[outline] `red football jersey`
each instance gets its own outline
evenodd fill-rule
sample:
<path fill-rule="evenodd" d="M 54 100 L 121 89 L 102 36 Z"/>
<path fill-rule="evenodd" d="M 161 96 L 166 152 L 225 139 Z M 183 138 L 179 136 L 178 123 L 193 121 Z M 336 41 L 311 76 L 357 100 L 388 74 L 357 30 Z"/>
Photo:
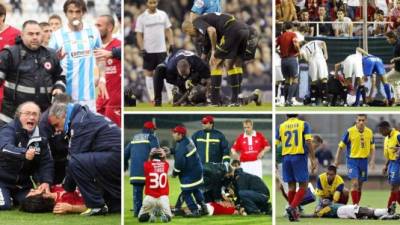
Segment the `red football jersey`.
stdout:
<path fill-rule="evenodd" d="M 285 58 L 290 57 L 297 56 L 299 52 L 296 49 L 294 45 L 294 44 L 297 40 L 297 35 L 293 32 L 286 31 L 277 38 L 276 43 L 277 46 L 280 46 L 280 54 L 281 58 Z"/>
<path fill-rule="evenodd" d="M 253 161 L 257 160 L 258 155 L 265 147 L 269 146 L 268 140 L 264 137 L 262 133 L 254 131 L 253 130 L 253 134 L 250 136 L 244 134 L 244 133 L 238 136 L 236 140 L 232 147 L 233 148 L 237 151 L 240 152 L 240 161 L 243 162 L 249 161 Z"/>
<path fill-rule="evenodd" d="M 159 198 L 160 196 L 167 195 L 168 197 L 169 192 L 168 175 L 167 177 L 169 166 L 169 165 L 167 161 L 162 161 L 155 159 L 150 161 L 146 161 L 144 164 L 145 186 L 145 194 L 151 196 L 155 198 Z"/>
<path fill-rule="evenodd" d="M 56 185 L 51 187 L 51 192 L 56 193 L 57 193 L 57 196 L 55 200 L 55 203 L 68 203 L 72 205 L 84 205 L 84 201 L 82 196 L 80 192 L 77 190 L 76 190 L 73 192 L 66 192 L 62 186 L 60 185 Z"/>
<path fill-rule="evenodd" d="M 210 202 L 209 204 L 214 208 L 213 215 L 233 215 L 235 211 L 235 207 L 230 207 L 222 205 L 216 202 Z"/>
<path fill-rule="evenodd" d="M 16 37 L 20 35 L 21 34 L 20 30 L 17 29 L 11 26 L 8 26 L 4 31 L 0 33 L 0 50 L 1 50 L 5 47 L 11 46 L 16 44 L 15 43 Z M 0 113 L 1 111 L 2 102 L 3 98 L 3 82 L 1 82 L 0 85 Z"/>
<path fill-rule="evenodd" d="M 96 101 L 96 108 L 98 113 L 100 113 L 109 118 L 114 122 L 121 128 L 121 60 L 113 58 L 107 58 L 106 61 L 105 73 L 106 83 L 106 87 L 110 98 L 106 100 L 100 97 L 99 95 Z M 110 51 L 114 48 L 121 47 L 121 41 L 115 38 L 104 48 Z"/>

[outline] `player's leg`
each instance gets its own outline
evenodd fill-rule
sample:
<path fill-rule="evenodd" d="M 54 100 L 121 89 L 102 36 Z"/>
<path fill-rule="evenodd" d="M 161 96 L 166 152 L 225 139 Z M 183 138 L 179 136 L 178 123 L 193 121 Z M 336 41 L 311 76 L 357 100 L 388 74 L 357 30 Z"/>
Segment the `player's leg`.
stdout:
<path fill-rule="evenodd" d="M 5 186 L 1 185 L 0 188 L 0 210 L 7 210 L 11 209 L 12 205 L 11 194 L 9 189 Z"/>
<path fill-rule="evenodd" d="M 211 65 L 211 104 L 214 105 L 220 105 L 220 101 L 221 97 L 220 94 L 222 79 L 223 70 L 222 65 L 222 60 L 218 59 L 217 60 L 216 65 Z"/>
<path fill-rule="evenodd" d="M 153 197 L 148 195 L 144 198 L 143 203 L 143 204 L 138 214 L 138 218 L 139 222 L 148 222 L 150 219 L 152 213 L 156 206 L 157 199 L 156 199 Z"/>
<path fill-rule="evenodd" d="M 351 195 L 353 204 L 358 204 L 360 200 L 359 197 L 359 184 L 360 184 L 359 180 L 361 172 L 358 164 L 358 160 L 356 159 L 348 159 L 347 166 L 348 172 L 348 176 L 351 181 Z"/>
<path fill-rule="evenodd" d="M 311 80 L 310 91 L 310 100 L 312 105 L 316 105 L 318 101 L 318 83 L 319 85 L 318 78 L 318 73 L 317 75 L 318 70 L 317 59 L 313 58 L 311 59 L 310 60 L 308 66 L 308 72 Z"/>
<path fill-rule="evenodd" d="M 355 214 L 357 218 L 366 218 L 364 217 L 376 219 L 383 215 L 382 212 L 382 210 L 377 210 L 372 208 L 364 207 L 359 207 Z M 387 209 L 384 209 L 384 212 L 385 210 L 387 215 Z M 376 210 L 377 214 L 375 214 L 375 212 Z"/>
<path fill-rule="evenodd" d="M 196 217 L 200 216 L 200 214 L 197 205 L 194 200 L 192 195 L 193 191 L 191 190 L 184 190 L 183 189 L 182 194 L 187 206 L 189 209 L 191 213 L 187 215 L 183 215 L 185 216 L 192 217 Z"/>
<path fill-rule="evenodd" d="M 208 212 L 207 207 L 205 203 L 205 199 L 203 194 L 200 189 L 197 189 L 193 190 L 193 195 L 198 206 L 199 204 L 201 208 L 201 215 L 208 215 Z"/>
<path fill-rule="evenodd" d="M 169 200 L 168 196 L 164 196 L 166 195 L 159 197 L 159 206 L 161 210 L 161 221 L 163 222 L 167 222 L 171 221 L 172 215 L 172 213 L 170 207 Z"/>
<path fill-rule="evenodd" d="M 162 92 L 164 85 L 164 80 L 166 77 L 167 68 L 165 64 L 163 63 L 162 63 L 158 65 L 157 66 L 155 70 L 153 79 L 154 93 L 154 100 L 155 106 L 161 106 L 162 104 Z"/>
<path fill-rule="evenodd" d="M 338 203 L 343 204 L 347 204 L 349 197 L 349 192 L 347 188 L 343 188 L 343 191 L 341 192 L 340 197 Z"/>
<path fill-rule="evenodd" d="M 144 184 L 134 184 L 132 185 L 133 189 L 133 208 L 134 216 L 137 217 L 142 206 L 143 196 Z"/>
<path fill-rule="evenodd" d="M 241 207 L 244 207 L 247 214 L 259 214 L 260 212 L 260 210 L 257 205 L 255 201 L 259 197 L 254 191 L 248 190 L 239 190 L 238 193 Z"/>
<path fill-rule="evenodd" d="M 329 74 L 327 64 L 325 60 L 324 59 L 320 59 L 318 65 L 318 77 L 320 81 L 319 91 L 321 99 L 323 104 L 326 105 L 328 104 L 328 84 L 327 86 L 328 80 L 328 76 Z"/>
<path fill-rule="evenodd" d="M 234 60 L 229 59 L 225 60 L 225 68 L 228 68 L 228 82 L 231 88 L 231 104 L 234 105 L 238 105 L 239 101 L 238 97 L 240 93 L 241 83 L 243 73 L 242 62 L 237 56 Z"/>
<path fill-rule="evenodd" d="M 388 72 L 385 76 L 387 80 L 388 83 L 392 84 L 395 90 L 395 100 L 397 104 L 399 103 L 400 99 L 400 88 L 399 84 L 400 76 L 400 72 L 395 70 L 394 67 L 392 70 Z"/>
<path fill-rule="evenodd" d="M 364 78 L 357 78 L 356 80 L 358 85 L 356 95 L 356 101 L 354 105 L 357 106 L 360 104 L 360 99 L 362 96 L 363 101 L 363 105 L 365 105 L 367 101 L 366 100 L 366 90 L 364 80 Z"/>
<path fill-rule="evenodd" d="M 172 211 L 175 217 L 176 216 L 183 216 L 184 214 L 184 210 L 183 212 L 182 207 L 184 200 L 183 194 L 182 191 L 179 195 L 175 204 L 175 206 L 172 210 Z"/>

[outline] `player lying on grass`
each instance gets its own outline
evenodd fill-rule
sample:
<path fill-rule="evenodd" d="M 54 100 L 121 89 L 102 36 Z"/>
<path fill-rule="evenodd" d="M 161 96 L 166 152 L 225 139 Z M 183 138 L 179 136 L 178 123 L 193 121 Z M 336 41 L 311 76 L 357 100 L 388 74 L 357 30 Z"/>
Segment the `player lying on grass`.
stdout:
<path fill-rule="evenodd" d="M 322 217 L 331 218 L 354 219 L 396 219 L 400 219 L 400 216 L 397 214 L 395 214 L 396 208 L 396 203 L 392 204 L 389 208 L 374 208 L 364 207 L 357 205 L 346 205 L 337 203 L 333 203 L 327 199 L 320 208 L 316 209 L 314 215 L 304 216 L 305 217 Z"/>
<path fill-rule="evenodd" d="M 221 201 L 219 202 L 212 202 L 206 203 L 207 208 L 209 213 L 208 216 L 225 215 L 238 215 L 247 216 L 247 212 L 246 214 L 244 207 L 237 207 L 233 202 L 229 201 Z M 182 209 L 184 213 L 190 213 L 190 210 L 186 207 L 182 208 Z"/>
<path fill-rule="evenodd" d="M 55 214 L 81 213 L 87 210 L 83 198 L 77 188 L 74 192 L 66 192 L 61 185 L 55 185 L 57 186 L 52 186 L 49 193 L 47 193 L 39 189 L 33 189 L 27 194 L 26 198 L 22 201 L 20 210 L 24 212 L 37 213 L 52 212 Z"/>

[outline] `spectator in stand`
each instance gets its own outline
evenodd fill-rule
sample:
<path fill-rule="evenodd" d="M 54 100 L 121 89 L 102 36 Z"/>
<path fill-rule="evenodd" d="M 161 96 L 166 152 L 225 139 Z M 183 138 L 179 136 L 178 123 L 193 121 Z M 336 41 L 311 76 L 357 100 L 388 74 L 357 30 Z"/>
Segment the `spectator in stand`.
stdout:
<path fill-rule="evenodd" d="M 321 0 L 308 0 L 307 4 L 307 8 L 309 15 L 310 20 L 316 20 L 318 17 L 318 12 L 319 6 L 322 6 Z"/>
<path fill-rule="evenodd" d="M 353 20 L 358 16 L 360 16 L 361 2 L 360 0 L 347 0 L 347 5 L 346 3 L 348 17 L 352 20 Z"/>
<path fill-rule="evenodd" d="M 400 23 L 400 0 L 396 0 L 396 4 L 395 5 L 392 9 L 389 14 L 388 21 L 393 23 L 389 25 L 391 30 L 395 30 L 399 27 Z"/>
<path fill-rule="evenodd" d="M 321 23 L 317 25 L 319 29 L 316 29 L 316 36 L 331 36 L 333 35 L 333 31 L 332 24 L 329 23 L 325 23 L 323 22 L 330 21 L 330 19 L 326 12 L 326 8 L 323 6 L 319 6 L 318 11 L 318 17 L 316 21 Z"/>
<path fill-rule="evenodd" d="M 302 23 L 301 25 L 305 31 L 303 36 L 310 37 L 314 36 L 314 27 L 312 26 L 308 23 L 307 22 L 310 22 L 309 15 L 309 11 L 308 13 L 307 9 L 303 9 L 302 11 L 301 9 L 300 19 L 301 17 L 301 22 L 305 22 L 306 23 Z"/>
<path fill-rule="evenodd" d="M 313 138 L 312 144 L 314 149 L 315 149 L 315 155 L 317 159 L 320 166 L 318 167 L 321 168 L 323 170 L 329 166 L 334 158 L 333 157 L 332 152 L 329 150 L 321 137 L 317 135 L 316 134 Z"/>
<path fill-rule="evenodd" d="M 333 26 L 334 32 L 336 37 L 352 37 L 353 29 L 352 21 L 349 17 L 345 17 L 345 12 L 341 9 L 340 8 L 337 12 L 337 19 L 334 21 L 338 23 L 334 23 Z"/>
<path fill-rule="evenodd" d="M 277 20 L 284 21 L 292 21 L 297 20 L 296 8 L 292 0 L 281 0 L 279 5 L 278 3 L 276 4 Z M 278 19 L 278 15 L 280 15 L 280 19 Z"/>
<path fill-rule="evenodd" d="M 377 36 L 382 36 L 384 35 L 386 31 L 386 27 L 384 15 L 384 11 L 380 9 L 379 9 L 375 12 L 374 16 L 375 18 L 373 26 L 372 35 Z"/>

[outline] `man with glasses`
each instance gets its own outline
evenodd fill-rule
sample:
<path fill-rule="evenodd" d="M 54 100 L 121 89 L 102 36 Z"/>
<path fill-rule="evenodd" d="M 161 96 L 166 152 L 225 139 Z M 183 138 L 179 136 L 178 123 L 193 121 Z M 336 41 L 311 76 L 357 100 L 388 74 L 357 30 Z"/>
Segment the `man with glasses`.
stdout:
<path fill-rule="evenodd" d="M 351 195 L 353 204 L 359 204 L 361 198 L 361 194 L 363 182 L 367 181 L 368 169 L 368 158 L 371 157 L 370 165 L 373 169 L 375 165 L 375 146 L 373 134 L 372 130 L 366 126 L 367 122 L 367 115 L 361 114 L 356 117 L 355 125 L 347 129 L 342 139 L 339 144 L 336 155 L 334 164 L 338 168 L 340 164 L 339 161 L 341 151 L 346 147 L 346 159 L 348 172 L 348 176 L 351 181 Z"/>
<path fill-rule="evenodd" d="M 46 139 L 41 137 L 39 131 L 38 124 L 40 116 L 40 109 L 38 105 L 33 102 L 26 102 L 17 107 L 15 119 L 10 122 L 1 128 L 0 135 L 0 210 L 10 210 L 13 204 L 12 199 L 17 203 L 21 203 L 25 198 L 28 193 L 34 186 L 30 176 L 34 177 L 35 182 L 39 183 L 38 188 L 39 191 L 49 193 L 50 191 L 49 186 L 53 181 L 53 175 L 54 171 L 53 162 Z"/>

